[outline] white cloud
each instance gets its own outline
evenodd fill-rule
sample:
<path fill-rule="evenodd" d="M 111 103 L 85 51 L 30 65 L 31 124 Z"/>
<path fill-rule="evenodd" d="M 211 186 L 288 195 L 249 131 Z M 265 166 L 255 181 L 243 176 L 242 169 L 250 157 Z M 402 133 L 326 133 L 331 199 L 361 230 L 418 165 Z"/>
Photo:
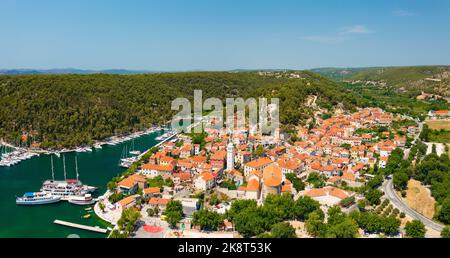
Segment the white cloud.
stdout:
<path fill-rule="evenodd" d="M 402 17 L 406 17 L 415 16 L 415 13 L 411 12 L 412 11 L 402 10 L 397 10 L 392 12 L 392 14 L 395 16 Z"/>
<path fill-rule="evenodd" d="M 363 34 L 372 33 L 366 26 L 362 25 L 352 25 L 354 26 L 343 27 L 340 31 L 341 34 Z"/>

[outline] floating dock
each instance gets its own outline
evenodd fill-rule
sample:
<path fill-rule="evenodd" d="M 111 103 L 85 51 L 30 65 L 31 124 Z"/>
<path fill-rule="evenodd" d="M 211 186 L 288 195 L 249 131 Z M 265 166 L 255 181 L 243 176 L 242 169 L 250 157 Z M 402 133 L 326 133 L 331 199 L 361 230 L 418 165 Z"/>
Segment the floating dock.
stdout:
<path fill-rule="evenodd" d="M 102 228 L 98 227 L 94 227 L 80 224 L 73 223 L 65 221 L 59 220 L 54 220 L 54 223 L 57 224 L 70 227 L 86 230 L 95 232 L 100 233 L 107 233 L 107 229 Z"/>

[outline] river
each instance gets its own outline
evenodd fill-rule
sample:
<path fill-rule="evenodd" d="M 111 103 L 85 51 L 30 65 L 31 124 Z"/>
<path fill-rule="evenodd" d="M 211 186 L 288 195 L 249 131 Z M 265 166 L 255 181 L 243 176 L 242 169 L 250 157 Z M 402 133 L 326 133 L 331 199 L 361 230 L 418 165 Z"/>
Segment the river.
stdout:
<path fill-rule="evenodd" d="M 22 195 L 26 192 L 39 191 L 43 181 L 51 178 L 51 160 L 50 155 L 41 155 L 11 167 L 0 167 L 0 237 L 32 237 L 65 238 L 70 235 L 83 238 L 105 238 L 106 234 L 95 233 L 54 224 L 55 219 L 65 220 L 71 222 L 106 228 L 109 224 L 96 217 L 94 212 L 90 213 L 91 217 L 87 219 L 82 217 L 89 213 L 85 210 L 86 206 L 73 205 L 66 202 L 39 206 L 20 206 L 15 204 L 15 197 Z M 67 178 L 76 178 L 75 167 L 75 155 L 78 160 L 79 179 L 85 184 L 100 187 L 94 195 L 98 196 L 104 193 L 106 189 L 106 183 L 113 177 L 125 170 L 117 166 L 126 145 L 130 149 L 133 141 L 129 141 L 114 146 L 104 145 L 102 149 L 93 149 L 93 152 L 79 153 L 65 153 Z M 159 142 L 154 139 L 162 134 L 162 130 L 134 139 L 134 149 L 145 151 Z M 55 179 L 64 179 L 62 154 L 60 159 L 53 155 Z"/>

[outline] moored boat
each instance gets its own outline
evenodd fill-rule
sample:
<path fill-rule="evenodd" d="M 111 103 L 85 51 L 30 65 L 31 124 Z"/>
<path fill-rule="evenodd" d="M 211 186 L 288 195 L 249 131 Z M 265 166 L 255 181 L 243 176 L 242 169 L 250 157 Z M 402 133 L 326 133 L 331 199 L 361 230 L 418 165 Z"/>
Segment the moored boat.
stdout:
<path fill-rule="evenodd" d="M 25 193 L 22 197 L 17 197 L 16 200 L 16 204 L 21 205 L 39 205 L 55 203 L 59 202 L 62 198 L 58 196 L 53 196 L 53 195 L 41 192 L 27 192 L 29 193 Z"/>
<path fill-rule="evenodd" d="M 77 159 L 75 156 L 76 173 L 77 179 L 67 179 L 66 176 L 65 158 L 63 155 L 64 179 L 65 180 L 55 180 L 54 178 L 53 163 L 53 159 L 51 159 L 52 169 L 52 180 L 45 180 L 40 191 L 49 194 L 59 197 L 63 200 L 67 201 L 73 196 L 85 196 L 83 195 L 96 191 L 97 187 L 85 185 L 80 181 L 78 179 L 78 175 L 79 177 L 78 170 Z"/>
<path fill-rule="evenodd" d="M 94 198 L 92 198 L 91 194 L 86 194 L 83 196 L 70 196 L 68 200 L 69 203 L 77 205 L 90 205 L 96 202 Z"/>

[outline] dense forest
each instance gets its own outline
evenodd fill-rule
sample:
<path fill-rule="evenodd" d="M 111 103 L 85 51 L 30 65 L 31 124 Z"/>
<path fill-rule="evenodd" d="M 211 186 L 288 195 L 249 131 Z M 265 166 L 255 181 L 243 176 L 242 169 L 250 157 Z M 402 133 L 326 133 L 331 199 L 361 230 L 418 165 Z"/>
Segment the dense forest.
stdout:
<path fill-rule="evenodd" d="M 203 90 L 203 98 L 212 97 L 223 99 L 227 97 L 280 97 L 280 119 L 283 124 L 294 125 L 301 123 L 310 116 L 311 110 L 303 105 L 308 95 L 318 95 L 318 104 L 329 109 L 340 102 L 347 108 L 354 107 L 356 101 L 351 94 L 347 94 L 341 85 L 311 72 L 300 72 L 301 78 L 279 78 L 264 76 L 251 72 L 202 72 L 129 75 L 113 75 L 105 74 L 83 75 L 32 75 L 0 76 L 0 138 L 16 143 L 23 133 L 29 135 L 28 144 L 32 141 L 40 142 L 43 148 L 59 148 L 90 144 L 94 141 L 104 139 L 110 136 L 128 133 L 168 121 L 176 111 L 170 111 L 171 101 L 178 97 L 193 98 L 194 89 Z"/>

